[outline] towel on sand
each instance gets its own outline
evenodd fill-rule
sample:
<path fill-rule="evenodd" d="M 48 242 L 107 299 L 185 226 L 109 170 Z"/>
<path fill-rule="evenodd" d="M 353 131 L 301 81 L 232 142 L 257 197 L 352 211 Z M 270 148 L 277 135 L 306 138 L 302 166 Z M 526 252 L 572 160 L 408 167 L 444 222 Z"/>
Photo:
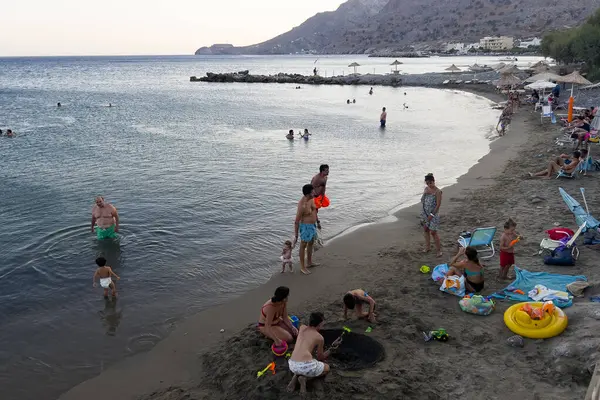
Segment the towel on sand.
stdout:
<path fill-rule="evenodd" d="M 553 290 L 563 291 L 567 290 L 566 286 L 571 283 L 579 280 L 583 281 L 587 281 L 586 277 L 581 275 L 577 276 L 558 274 L 554 274 L 543 272 L 532 272 L 515 267 L 516 279 L 506 288 L 491 295 L 496 298 L 514 301 L 526 302 L 530 300 L 527 294 L 537 285 L 542 285 Z M 519 288 L 524 294 L 514 293 Z M 566 305 L 556 304 L 559 306 L 568 306 Z"/>
<path fill-rule="evenodd" d="M 563 301 L 569 301 L 570 297 L 569 293 L 565 291 L 561 291 L 550 289 L 543 285 L 537 285 L 530 291 L 529 291 L 528 295 L 532 300 L 537 301 L 546 301 L 553 300 L 557 299 Z"/>

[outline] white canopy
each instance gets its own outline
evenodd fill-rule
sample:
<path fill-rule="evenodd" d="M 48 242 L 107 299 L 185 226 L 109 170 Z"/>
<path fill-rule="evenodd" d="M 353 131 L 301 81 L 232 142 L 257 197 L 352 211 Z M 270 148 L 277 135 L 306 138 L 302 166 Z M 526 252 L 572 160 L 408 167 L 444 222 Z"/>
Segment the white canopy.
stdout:
<path fill-rule="evenodd" d="M 539 80 L 535 82 L 525 86 L 526 89 L 537 90 L 549 89 L 553 88 L 557 85 L 551 82 L 542 80 Z"/>

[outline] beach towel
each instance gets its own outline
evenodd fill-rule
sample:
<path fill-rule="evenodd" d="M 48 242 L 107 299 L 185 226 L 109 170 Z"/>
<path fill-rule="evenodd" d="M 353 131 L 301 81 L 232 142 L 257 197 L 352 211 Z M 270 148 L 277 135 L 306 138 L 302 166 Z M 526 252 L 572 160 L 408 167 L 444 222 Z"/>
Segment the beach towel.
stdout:
<path fill-rule="evenodd" d="M 559 274 L 553 274 L 545 272 L 532 272 L 515 267 L 516 279 L 508 286 L 504 289 L 491 295 L 495 298 L 521 302 L 528 302 L 530 300 L 527 294 L 537 285 L 541 285 L 554 290 L 563 291 L 567 290 L 566 286 L 571 283 L 580 280 L 587 281 L 587 277 L 580 275 L 579 276 Z M 552 301 L 559 307 L 563 308 L 572 304 L 572 300 L 565 303 L 559 301 Z M 515 290 L 521 290 L 523 294 L 516 293 Z"/>
<path fill-rule="evenodd" d="M 440 292 L 441 291 L 461 297 L 465 296 L 465 281 L 464 276 L 450 276 L 445 278 L 440 288 Z"/>
<path fill-rule="evenodd" d="M 436 282 L 440 283 L 444 280 L 445 276 L 449 269 L 448 265 L 446 264 L 440 264 L 435 267 L 432 273 L 432 279 Z"/>
<path fill-rule="evenodd" d="M 566 302 L 571 298 L 568 292 L 549 289 L 543 285 L 537 285 L 530 291 L 529 291 L 528 295 L 532 300 L 537 301 L 548 301 L 557 299 Z"/>

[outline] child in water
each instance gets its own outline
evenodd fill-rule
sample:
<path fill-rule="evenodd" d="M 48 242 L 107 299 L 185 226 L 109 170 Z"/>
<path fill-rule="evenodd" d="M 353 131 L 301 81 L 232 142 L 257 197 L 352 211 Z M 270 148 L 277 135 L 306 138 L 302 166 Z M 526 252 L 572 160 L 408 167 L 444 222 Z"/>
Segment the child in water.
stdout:
<path fill-rule="evenodd" d="M 344 319 L 347 319 L 347 310 L 355 310 L 356 314 L 358 318 L 366 318 L 369 322 L 376 323 L 374 309 L 375 311 L 375 300 L 369 296 L 367 292 L 361 289 L 356 289 L 350 291 L 345 294 L 343 298 L 344 308 Z M 363 305 L 369 305 L 369 312 L 363 312 Z"/>
<path fill-rule="evenodd" d="M 510 218 L 504 223 L 504 231 L 501 236 L 500 241 L 500 267 L 498 279 L 500 280 L 504 280 L 508 279 L 509 268 L 514 267 L 515 262 L 514 253 L 514 246 L 520 238 L 516 232 L 517 223 Z"/>
<path fill-rule="evenodd" d="M 112 291 L 112 297 L 117 297 L 116 287 L 115 283 L 112 281 L 111 276 L 114 276 L 117 280 L 121 279 L 112 270 L 110 266 L 106 266 L 106 259 L 103 257 L 99 257 L 95 260 L 98 267 L 93 277 L 93 287 L 97 287 L 96 278 L 99 278 L 100 284 L 104 291 L 104 298 L 108 298 L 108 289 L 110 288 Z"/>
<path fill-rule="evenodd" d="M 281 273 L 285 273 L 286 266 L 289 266 L 290 272 L 293 272 L 292 251 L 293 248 L 292 243 L 290 240 L 285 241 L 285 242 L 281 257 L 280 258 L 282 262 L 282 268 Z"/>

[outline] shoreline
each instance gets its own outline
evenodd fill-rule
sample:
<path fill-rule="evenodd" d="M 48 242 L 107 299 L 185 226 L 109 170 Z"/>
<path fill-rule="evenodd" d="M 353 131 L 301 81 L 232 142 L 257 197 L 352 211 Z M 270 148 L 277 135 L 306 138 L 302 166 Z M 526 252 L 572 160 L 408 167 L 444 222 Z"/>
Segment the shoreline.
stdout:
<path fill-rule="evenodd" d="M 383 250 L 397 244 L 398 238 L 415 242 L 415 228 L 419 211 L 419 202 L 389 214 L 397 219 L 393 222 L 375 222 L 350 228 L 344 233 L 328 240 L 327 246 L 316 253 L 316 258 L 321 264 L 307 280 L 297 274 L 274 275 L 269 281 L 223 304 L 188 317 L 150 351 L 129 357 L 112 365 L 98 376 L 82 382 L 61 395 L 58 399 L 65 400 L 86 398 L 91 400 L 104 397 L 103 389 L 109 385 L 114 388 L 113 395 L 120 399 L 136 399 L 145 394 L 159 393 L 174 387 L 189 386 L 204 368 L 198 365 L 198 354 L 208 351 L 237 335 L 245 328 L 251 326 L 261 305 L 277 286 L 286 285 L 291 291 L 289 306 L 290 312 L 300 315 L 297 311 L 305 303 L 330 291 L 333 286 L 350 288 L 344 263 L 356 266 L 351 260 L 361 258 L 366 254 L 377 259 Z M 461 204 L 452 199 L 462 197 L 475 188 L 490 186 L 495 173 L 518 152 L 527 139 L 525 135 L 510 134 L 501 139 L 490 142 L 490 151 L 484 156 L 453 184 L 444 188 L 444 200 L 441 215 L 449 215 Z M 465 91 L 479 95 L 496 102 L 503 98 L 489 86 L 485 88 L 470 88 Z M 422 240 L 419 233 L 417 242 Z"/>

